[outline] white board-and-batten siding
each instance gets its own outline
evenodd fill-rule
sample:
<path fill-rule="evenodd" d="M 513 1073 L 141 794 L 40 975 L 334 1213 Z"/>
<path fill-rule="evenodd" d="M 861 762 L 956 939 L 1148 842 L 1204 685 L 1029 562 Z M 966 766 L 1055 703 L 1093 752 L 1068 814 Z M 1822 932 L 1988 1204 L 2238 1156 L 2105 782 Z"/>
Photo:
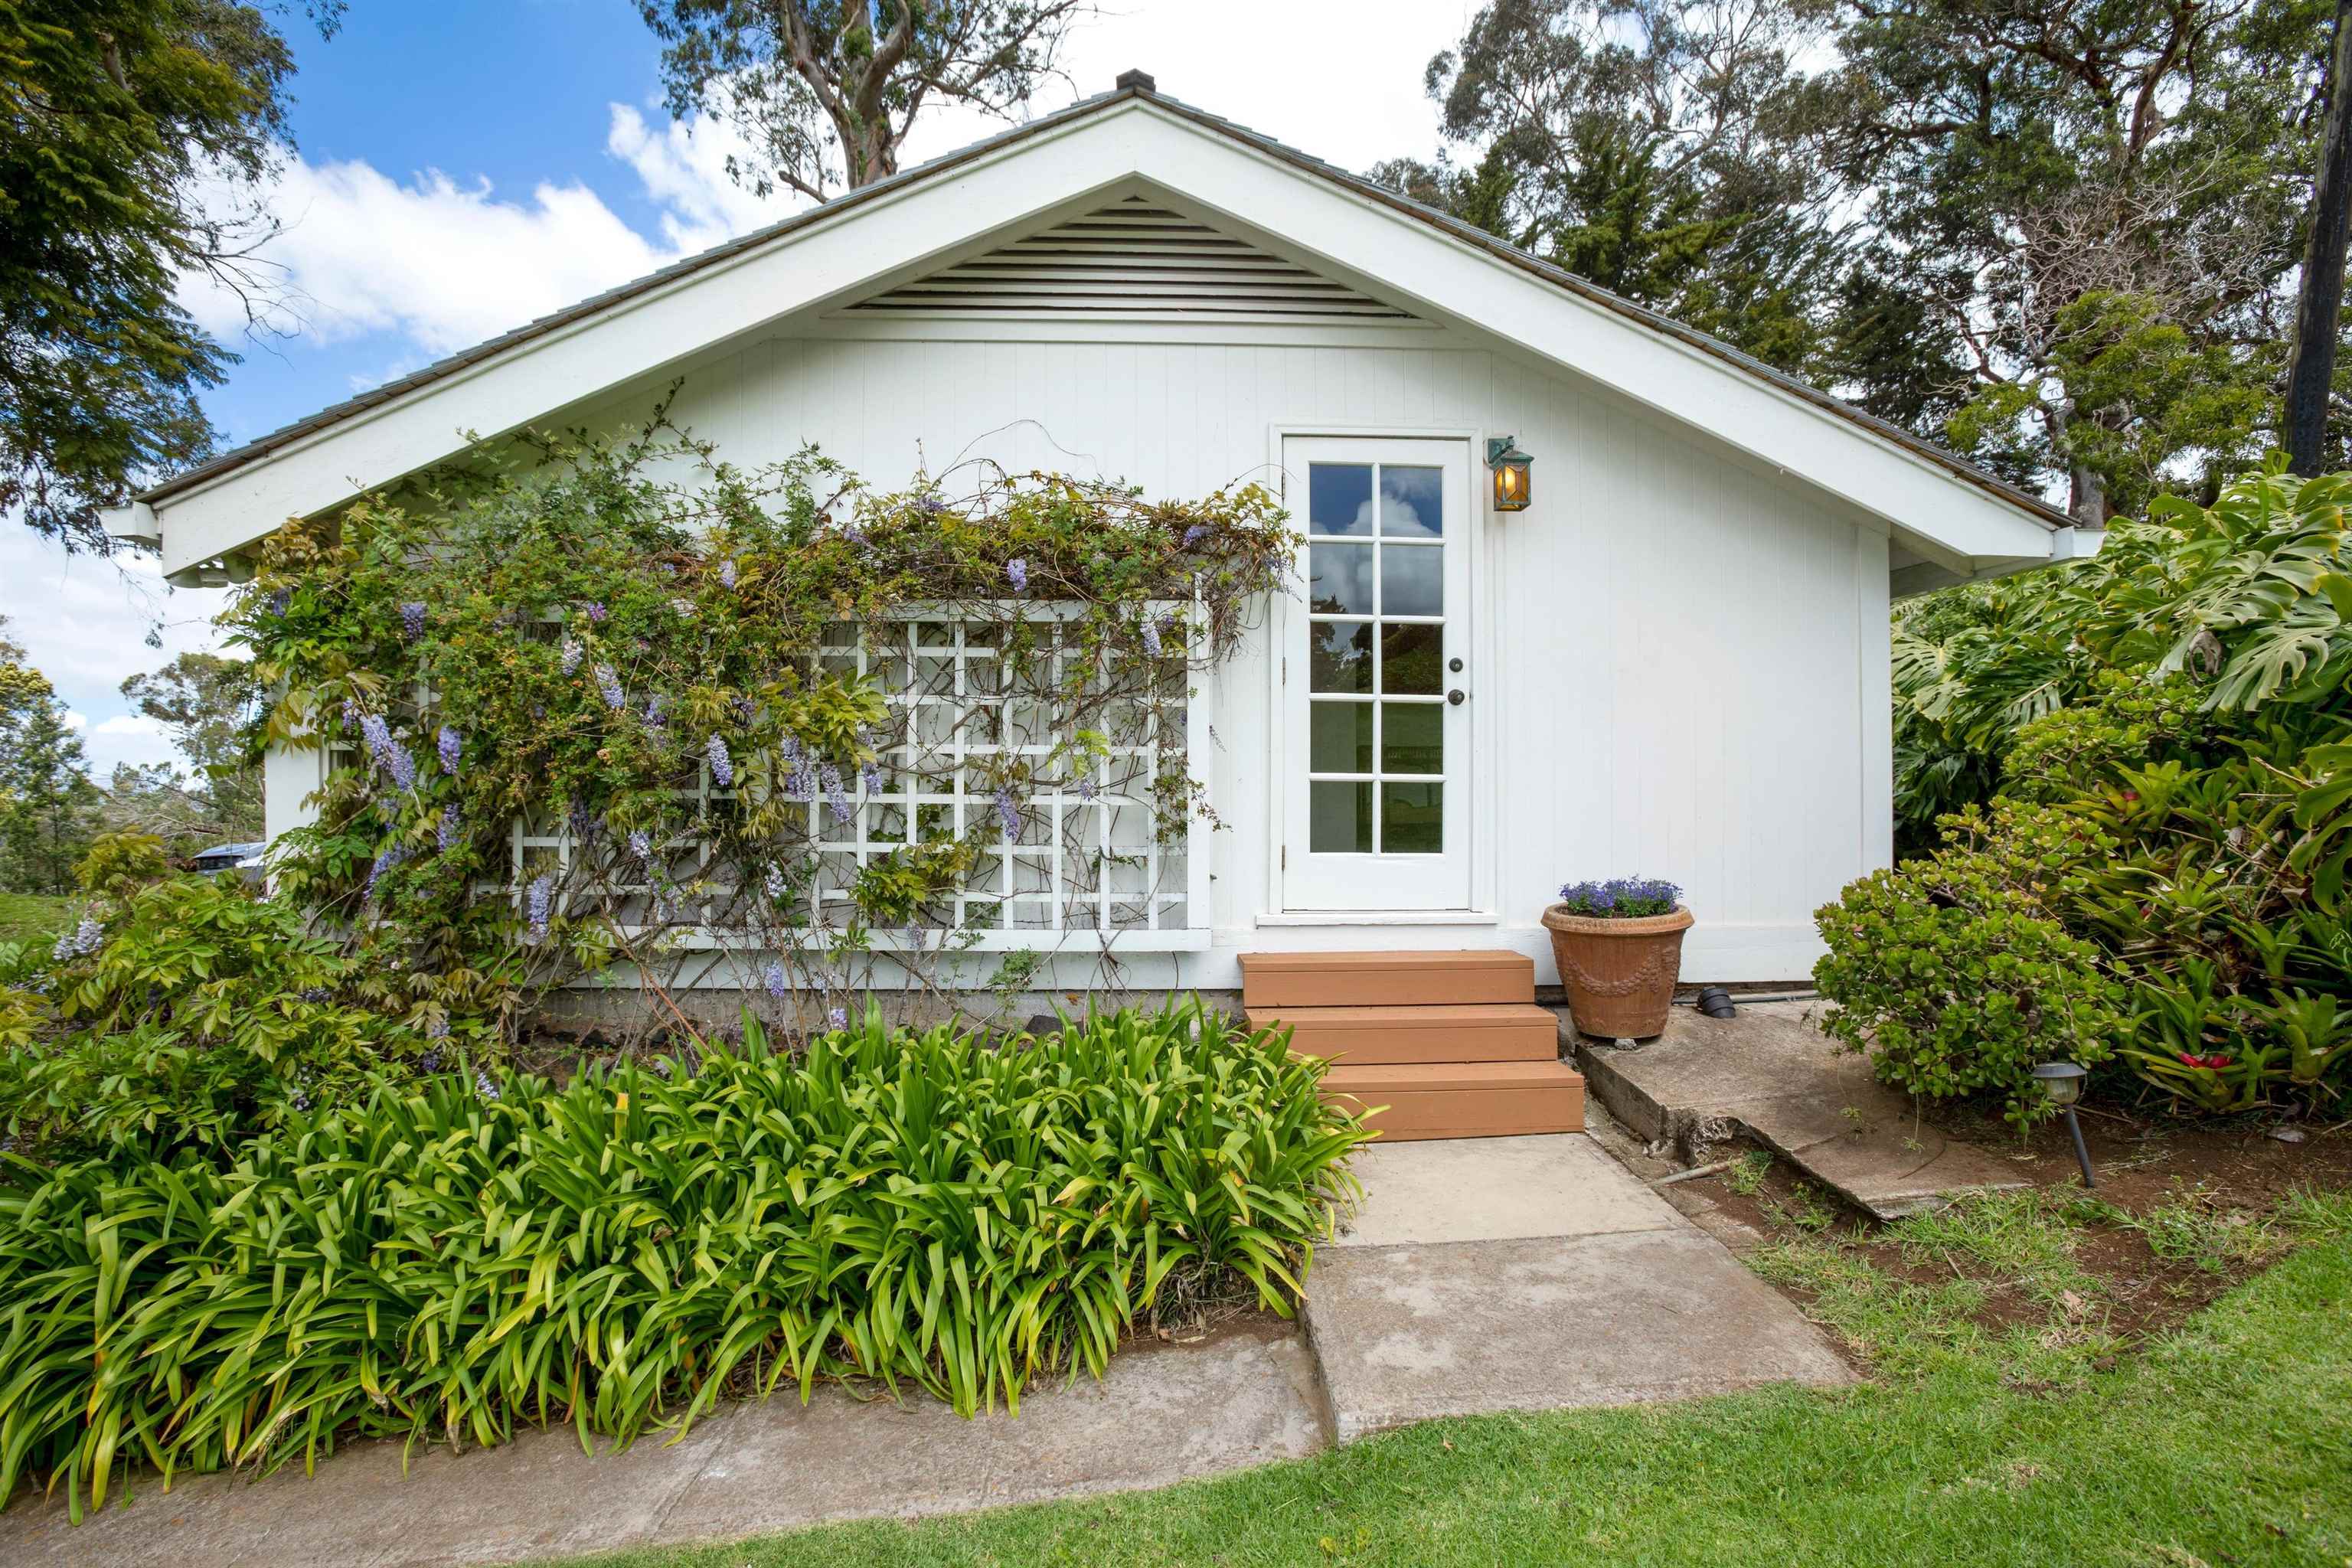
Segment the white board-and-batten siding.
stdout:
<path fill-rule="evenodd" d="M 1207 952 L 1135 956 L 1128 971 L 1138 985 L 1237 986 L 1239 952 L 1265 948 L 1511 946 L 1536 955 L 1542 981 L 1556 979 L 1538 917 L 1562 881 L 1640 872 L 1682 882 L 1699 921 L 1686 942 L 1685 976 L 1722 981 L 1803 979 L 1820 951 L 1811 914 L 1846 882 L 1891 858 L 1886 536 L 1864 520 L 1609 393 L 1434 327 L 1389 328 L 1373 342 L 1281 342 L 1279 326 L 1131 327 L 1125 341 L 1022 341 L 1023 326 L 894 321 L 876 335 L 847 322 L 714 356 L 686 374 L 672 416 L 740 464 L 779 458 L 812 443 L 878 486 L 971 458 L 1130 481 L 1155 497 L 1194 497 L 1242 480 L 1278 485 L 1279 432 L 1513 434 L 1536 458 L 1533 507 L 1487 522 L 1480 575 L 1496 667 L 1474 679 L 1478 721 L 1502 741 L 1479 752 L 1496 774 L 1479 918 L 1416 923 L 1266 921 L 1278 885 L 1270 637 L 1265 629 L 1209 682 L 1211 798 L 1225 827 L 1210 833 L 1213 940 Z"/>

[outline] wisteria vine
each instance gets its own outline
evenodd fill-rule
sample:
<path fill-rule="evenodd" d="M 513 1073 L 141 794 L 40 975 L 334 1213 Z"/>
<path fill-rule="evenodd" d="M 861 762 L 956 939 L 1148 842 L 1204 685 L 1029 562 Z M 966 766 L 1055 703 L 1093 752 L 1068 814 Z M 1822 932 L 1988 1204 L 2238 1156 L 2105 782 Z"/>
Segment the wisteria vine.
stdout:
<path fill-rule="evenodd" d="M 746 471 L 661 417 L 625 439 L 535 438 L 476 450 L 460 468 L 275 534 L 230 623 L 281 693 L 264 728 L 272 742 L 331 748 L 317 823 L 281 846 L 278 885 L 373 953 L 386 1000 L 430 1025 L 493 996 L 510 1018 L 519 1000 L 593 972 L 642 997 L 645 1024 L 688 1024 L 681 996 L 720 984 L 813 1025 L 880 982 L 942 994 L 970 984 L 975 908 L 1013 923 L 985 895 L 1062 822 L 1072 883 L 1043 896 L 1093 900 L 1156 896 L 1066 802 L 1148 802 L 1167 837 L 1204 809 L 1187 765 L 1181 710 L 1191 683 L 1234 650 L 1297 548 L 1276 498 L 1248 483 L 1190 502 L 1153 502 L 1120 485 L 973 466 L 892 491 L 871 489 L 817 452 Z M 842 649 L 908 647 L 863 670 Z M 1096 931 L 1098 958 L 1116 966 L 1116 923 Z M 929 638 L 964 649 L 960 684 Z"/>

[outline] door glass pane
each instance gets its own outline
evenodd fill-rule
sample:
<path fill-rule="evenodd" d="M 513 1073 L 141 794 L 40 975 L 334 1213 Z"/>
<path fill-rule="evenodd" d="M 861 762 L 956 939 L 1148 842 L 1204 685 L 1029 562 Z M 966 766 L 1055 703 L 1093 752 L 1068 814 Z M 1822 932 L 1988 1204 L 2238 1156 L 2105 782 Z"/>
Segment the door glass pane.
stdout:
<path fill-rule="evenodd" d="M 1444 704 L 1392 702 L 1381 704 L 1381 772 L 1385 773 L 1435 774 L 1444 773 Z"/>
<path fill-rule="evenodd" d="M 1443 548 L 1396 545 L 1381 548 L 1381 614 L 1384 616 L 1443 615 Z M 1337 546 L 1333 549 L 1361 549 L 1355 546 Z"/>
<path fill-rule="evenodd" d="M 1310 849 L 1317 853 L 1370 853 L 1373 848 L 1372 815 L 1372 784 L 1318 781 L 1310 784 Z"/>
<path fill-rule="evenodd" d="M 1372 691 L 1372 623 L 1365 622 L 1313 623 L 1309 628 L 1311 658 L 1310 691 L 1368 694 Z M 1436 628 L 1405 628 L 1433 630 Z"/>
<path fill-rule="evenodd" d="M 1381 785 L 1383 815 L 1382 832 L 1383 852 L 1392 854 L 1421 853 L 1434 854 L 1443 852 L 1443 796 L 1444 784 L 1434 783 L 1403 783 L 1385 780 Z"/>
<path fill-rule="evenodd" d="M 1372 705 L 1369 702 L 1326 701 L 1311 703 L 1310 750 L 1310 771 L 1318 773 L 1373 773 Z"/>
<path fill-rule="evenodd" d="M 1407 467 L 1383 466 L 1381 471 L 1381 532 L 1387 537 L 1437 538 L 1444 532 L 1442 470 L 1435 467 Z"/>
<path fill-rule="evenodd" d="M 1309 605 L 1313 613 L 1370 615 L 1374 611 L 1371 574 L 1373 545 L 1367 543 L 1318 543 L 1309 546 Z"/>
<path fill-rule="evenodd" d="M 1370 465 L 1318 463 L 1309 466 L 1309 534 L 1370 535 L 1372 531 L 1372 470 Z"/>
<path fill-rule="evenodd" d="M 1381 690 L 1393 694 L 1438 694 L 1442 682 L 1443 626 L 1438 625 L 1383 625 L 1381 631 Z"/>

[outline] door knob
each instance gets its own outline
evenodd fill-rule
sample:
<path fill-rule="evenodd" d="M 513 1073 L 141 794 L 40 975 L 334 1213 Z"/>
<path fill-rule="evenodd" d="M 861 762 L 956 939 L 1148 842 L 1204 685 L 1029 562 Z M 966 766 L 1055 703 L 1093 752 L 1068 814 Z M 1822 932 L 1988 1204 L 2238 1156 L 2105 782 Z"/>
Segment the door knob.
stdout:
<path fill-rule="evenodd" d="M 1452 705 L 1459 705 L 1465 700 L 1465 693 L 1460 689 L 1456 688 L 1450 690 L 1447 695 L 1447 702 Z"/>

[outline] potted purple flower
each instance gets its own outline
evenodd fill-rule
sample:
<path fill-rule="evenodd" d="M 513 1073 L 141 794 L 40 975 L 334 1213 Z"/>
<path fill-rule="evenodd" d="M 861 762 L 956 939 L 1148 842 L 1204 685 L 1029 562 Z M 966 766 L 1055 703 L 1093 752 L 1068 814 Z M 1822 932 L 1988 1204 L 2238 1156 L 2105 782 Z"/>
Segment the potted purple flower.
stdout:
<path fill-rule="evenodd" d="M 1541 919 L 1549 932 L 1575 1028 L 1584 1034 L 1608 1038 L 1647 1038 L 1664 1031 L 1678 978 L 1682 940 L 1694 917 L 1679 901 L 1682 889 L 1661 879 L 1633 877 L 1567 884 Z"/>

